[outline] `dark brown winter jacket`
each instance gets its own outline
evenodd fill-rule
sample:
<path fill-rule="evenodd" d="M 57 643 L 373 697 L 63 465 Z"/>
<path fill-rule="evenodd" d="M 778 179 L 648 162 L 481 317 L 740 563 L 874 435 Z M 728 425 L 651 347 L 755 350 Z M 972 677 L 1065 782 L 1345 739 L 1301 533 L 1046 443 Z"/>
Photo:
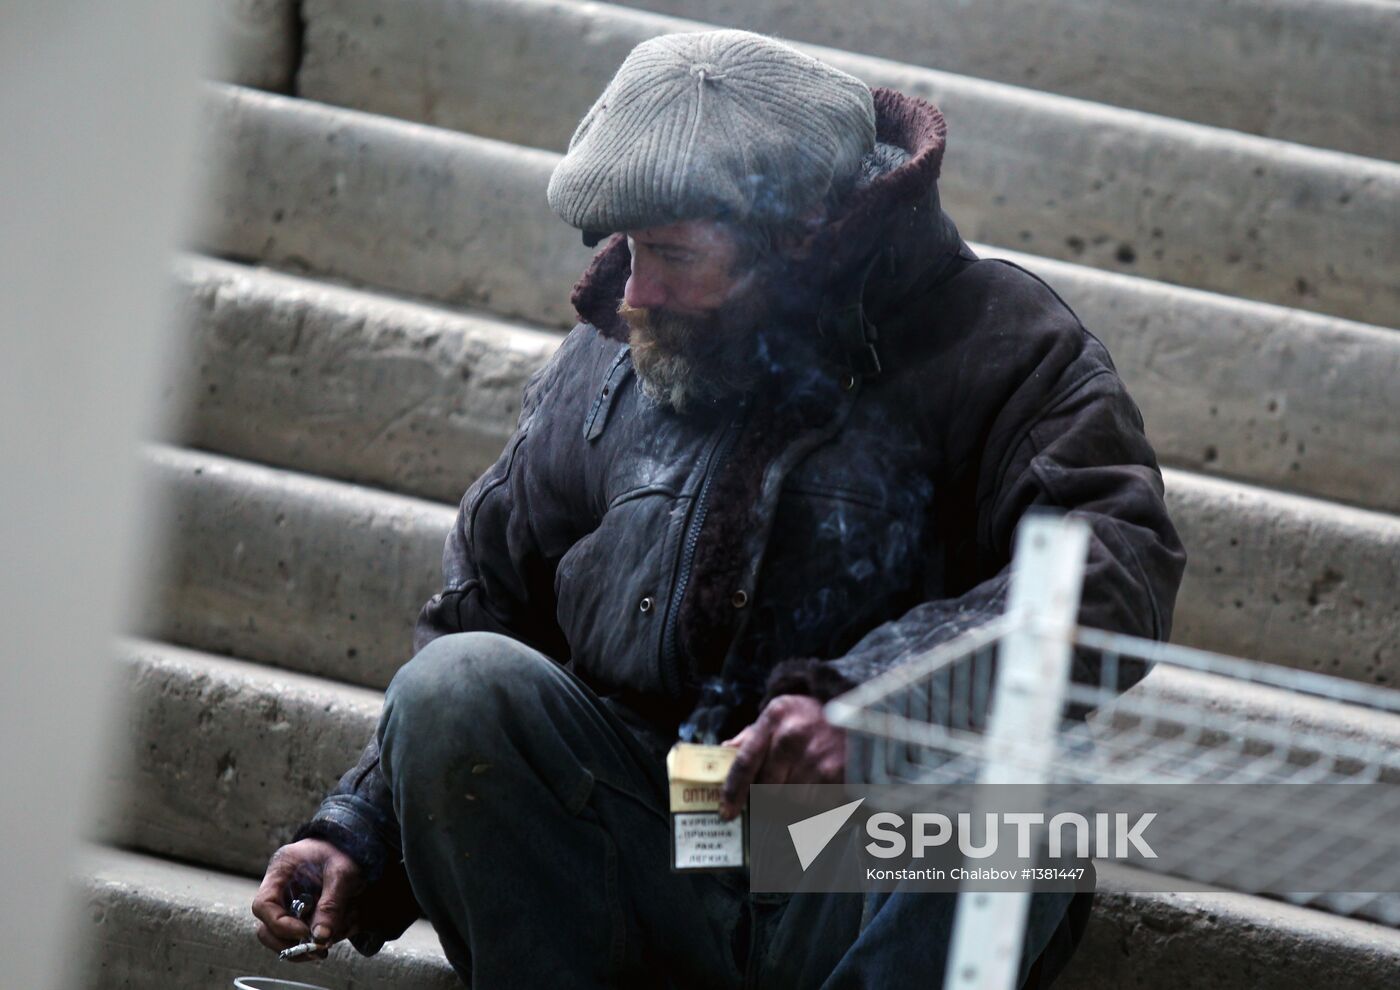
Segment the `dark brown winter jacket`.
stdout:
<path fill-rule="evenodd" d="M 667 734 L 696 728 L 729 734 L 752 719 L 769 696 L 798 692 L 828 698 L 1002 612 L 1016 522 L 1033 506 L 1073 512 L 1093 528 L 1079 621 L 1088 626 L 1166 639 L 1185 556 L 1164 504 L 1162 479 L 1140 415 L 1102 345 L 1049 286 L 1014 263 L 975 257 L 940 206 L 937 185 L 945 134 L 942 114 L 924 101 L 876 89 L 877 140 L 901 150 L 900 164 L 853 193 L 840 216 L 824 228 L 804 270 L 811 310 L 795 309 L 813 343 L 800 367 L 775 357 L 764 389 L 703 415 L 675 415 L 640 394 L 616 308 L 630 267 L 625 237 L 615 236 L 601 249 L 573 293 L 581 321 L 527 388 L 517 431 L 498 460 L 466 493 L 445 548 L 443 589 L 424 606 L 415 629 L 414 651 L 446 632 L 485 630 L 508 634 L 567 664 L 599 693 L 622 699 Z M 396 858 L 397 830 L 372 743 L 301 833 L 333 840 L 376 875 Z M 1123 687 L 1144 672 L 1125 668 Z"/>

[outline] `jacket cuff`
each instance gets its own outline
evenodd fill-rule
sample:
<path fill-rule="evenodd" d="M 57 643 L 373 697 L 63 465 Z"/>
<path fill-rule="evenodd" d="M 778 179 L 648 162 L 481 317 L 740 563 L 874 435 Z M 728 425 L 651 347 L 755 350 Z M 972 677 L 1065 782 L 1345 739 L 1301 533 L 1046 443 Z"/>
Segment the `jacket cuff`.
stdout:
<path fill-rule="evenodd" d="M 292 841 L 314 838 L 330 842 L 359 866 L 367 884 L 374 884 L 382 874 L 389 851 L 389 846 L 371 819 L 355 807 L 357 799 L 351 796 L 336 795 L 326 799 L 314 817 L 297 829 Z"/>
<path fill-rule="evenodd" d="M 768 679 L 764 696 L 759 705 L 760 712 L 775 697 L 787 694 L 794 694 L 810 696 L 824 703 L 854 688 L 856 684 L 837 670 L 831 662 L 812 658 L 800 658 L 783 661 L 774 668 Z"/>
<path fill-rule="evenodd" d="M 379 952 L 388 940 L 382 933 L 362 931 L 354 935 L 349 936 L 348 940 L 354 949 L 363 956 L 370 957 Z"/>

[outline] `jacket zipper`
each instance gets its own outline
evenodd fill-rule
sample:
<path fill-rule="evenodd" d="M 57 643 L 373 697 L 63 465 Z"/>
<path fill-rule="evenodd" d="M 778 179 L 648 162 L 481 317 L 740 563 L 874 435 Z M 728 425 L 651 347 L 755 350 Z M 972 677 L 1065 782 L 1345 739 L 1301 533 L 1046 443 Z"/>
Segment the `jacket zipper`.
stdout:
<path fill-rule="evenodd" d="M 705 468 L 705 476 L 692 513 L 683 544 L 680 567 L 668 610 L 668 627 L 663 653 L 663 663 L 671 684 L 677 689 L 681 688 L 679 636 L 679 612 L 690 578 L 700 533 L 708 511 L 708 500 L 712 481 L 727 460 L 737 439 L 742 424 L 747 414 L 746 408 L 745 413 L 726 426 L 726 433 L 712 453 Z"/>

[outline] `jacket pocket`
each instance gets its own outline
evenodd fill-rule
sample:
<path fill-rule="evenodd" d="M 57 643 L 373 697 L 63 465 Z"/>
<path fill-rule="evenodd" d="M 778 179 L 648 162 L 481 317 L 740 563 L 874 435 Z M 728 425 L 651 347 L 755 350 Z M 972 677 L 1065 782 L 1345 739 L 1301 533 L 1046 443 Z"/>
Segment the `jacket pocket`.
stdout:
<path fill-rule="evenodd" d="M 597 530 L 574 545 L 561 559 L 556 574 L 557 620 L 570 645 L 574 666 L 589 683 L 673 696 L 679 694 L 679 680 L 659 663 L 662 633 L 671 596 L 674 568 L 688 500 L 660 492 L 651 492 L 624 499 L 608 510 Z"/>

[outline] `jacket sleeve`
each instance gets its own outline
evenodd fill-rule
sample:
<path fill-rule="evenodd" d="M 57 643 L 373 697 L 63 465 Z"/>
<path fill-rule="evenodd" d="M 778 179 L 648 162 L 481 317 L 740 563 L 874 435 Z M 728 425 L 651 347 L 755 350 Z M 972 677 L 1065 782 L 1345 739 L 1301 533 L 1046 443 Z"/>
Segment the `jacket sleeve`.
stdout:
<path fill-rule="evenodd" d="M 554 371 L 552 361 L 527 384 L 519 426 L 496 463 L 465 492 L 445 543 L 442 560 L 443 588 L 422 607 L 413 632 L 414 654 L 442 635 L 467 631 L 488 631 L 507 635 L 552 656 L 562 656 L 568 646 L 555 620 L 554 577 L 558 554 L 545 551 L 535 529 L 538 522 L 551 514 L 533 503 L 548 498 L 549 485 L 541 484 L 538 471 L 532 471 L 530 436 L 547 375 Z"/>
<path fill-rule="evenodd" d="M 1070 513 L 1089 522 L 1091 537 L 1078 621 L 1081 625 L 1156 639 L 1169 637 L 1174 603 L 1186 557 L 1165 505 L 1163 481 L 1141 417 L 1102 345 L 1076 323 L 1021 380 L 1004 385 L 999 410 L 981 436 L 975 500 L 976 556 L 982 562 L 983 580 L 953 598 L 926 601 L 870 631 L 843 656 L 826 659 L 793 659 L 780 664 L 769 679 L 763 703 L 780 694 L 797 693 L 828 699 L 1002 614 L 1006 606 L 1014 530 L 1025 512 L 1043 510 Z M 1072 677 L 1080 683 L 1098 683 L 1098 659 L 1081 651 L 1074 657 Z M 1145 664 L 1120 663 L 1117 690 L 1124 690 L 1146 673 Z"/>
<path fill-rule="evenodd" d="M 552 568 L 540 550 L 531 527 L 530 485 L 524 480 L 527 440 L 549 378 L 558 364 L 557 355 L 529 379 L 516 431 L 495 463 L 471 485 L 462 498 L 443 551 L 443 588 L 422 607 L 413 634 L 414 654 L 439 636 L 463 631 L 488 631 L 506 634 L 557 657 L 561 636 L 554 621 Z M 313 837 L 329 841 L 359 864 L 371 886 L 360 902 L 371 908 L 379 925 L 350 939 L 361 954 L 373 956 L 386 941 L 397 938 L 421 913 L 409 890 L 403 869 L 400 835 L 390 792 L 380 767 L 380 745 L 377 731 L 369 740 L 357 764 L 342 777 L 312 818 L 298 829 L 294 839 Z"/>

